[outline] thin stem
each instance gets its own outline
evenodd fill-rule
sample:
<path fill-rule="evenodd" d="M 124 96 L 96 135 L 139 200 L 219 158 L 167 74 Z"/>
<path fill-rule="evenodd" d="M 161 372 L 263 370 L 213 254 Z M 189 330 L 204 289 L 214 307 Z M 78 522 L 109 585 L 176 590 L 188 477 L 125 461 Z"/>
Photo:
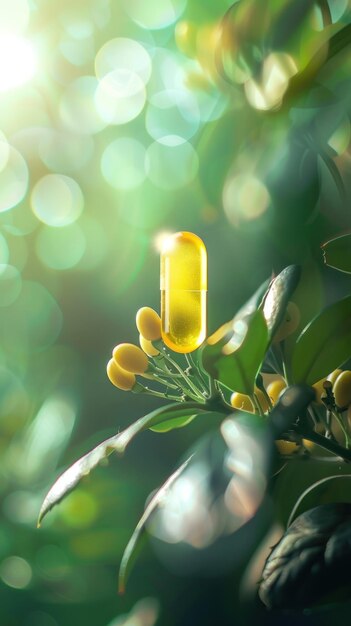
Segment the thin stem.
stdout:
<path fill-rule="evenodd" d="M 210 398 L 215 398 L 218 394 L 219 393 L 216 386 L 215 380 L 209 375 L 208 374 L 209 393 Z"/>
<path fill-rule="evenodd" d="M 310 416 L 314 426 L 318 425 L 317 424 L 317 421 L 315 417 L 314 412 L 311 406 L 308 407 L 308 412 Z"/>
<path fill-rule="evenodd" d="M 290 374 L 285 357 L 284 350 L 282 344 L 279 344 L 279 347 L 282 364 L 283 370 L 283 376 L 287 384 L 287 386 L 291 385 Z"/>
<path fill-rule="evenodd" d="M 167 368 L 166 364 L 164 370 L 150 363 L 150 368 L 152 372 L 155 372 L 156 376 L 160 374 L 164 377 L 173 379 L 176 384 L 178 389 L 183 393 L 187 395 L 192 399 L 197 401 L 199 400 L 199 396 L 191 391 L 189 389 L 183 382 L 185 375 L 179 367 L 179 373 L 176 373 Z M 162 356 L 166 361 L 167 356 L 164 354 Z"/>
<path fill-rule="evenodd" d="M 197 366 L 191 357 L 190 352 L 189 354 L 185 354 L 185 356 L 188 366 L 189 367 L 191 371 L 191 375 L 193 375 L 201 391 L 201 393 L 208 394 L 208 390 L 204 383 L 203 382 L 200 372 Z"/>
<path fill-rule="evenodd" d="M 267 391 L 263 384 L 261 388 L 260 386 L 260 389 L 262 392 L 268 404 L 270 410 L 274 409 L 273 408 L 273 404 L 270 397 L 267 392 Z"/>
<path fill-rule="evenodd" d="M 299 429 L 296 432 L 303 438 L 308 440 L 327 450 L 342 459 L 346 462 L 351 462 L 351 450 L 345 448 L 341 446 L 336 442 L 321 435 L 312 431 L 305 432 Z"/>
<path fill-rule="evenodd" d="M 166 380 L 163 379 L 156 374 L 154 374 L 153 379 L 157 382 L 169 388 L 179 390 L 179 386 L 171 383 Z"/>
<path fill-rule="evenodd" d="M 160 392 L 155 391 L 150 389 L 144 386 L 143 390 L 140 390 L 139 393 L 142 393 L 146 395 L 151 395 L 155 397 L 159 397 L 165 399 L 169 399 L 174 400 L 180 402 L 184 401 L 181 396 L 177 396 Z"/>
<path fill-rule="evenodd" d="M 309 486 L 300 496 L 296 502 L 291 512 L 287 523 L 287 527 L 289 527 L 296 516 L 298 509 L 304 498 L 314 490 L 323 484 L 332 480 L 347 478 L 345 479 L 351 479 L 351 475 L 347 474 L 341 474 L 343 475 L 337 474 L 339 475 L 329 476 L 323 478 Z"/>
<path fill-rule="evenodd" d="M 254 405 L 255 409 L 258 413 L 261 416 L 265 415 L 264 414 L 261 406 L 257 396 L 254 392 L 250 397 Z"/>
<path fill-rule="evenodd" d="M 335 411 L 332 411 L 332 415 L 334 418 L 338 423 L 343 433 L 345 440 L 345 446 L 348 450 L 349 448 L 349 439 L 348 434 L 343 423 L 342 417 Z"/>
<path fill-rule="evenodd" d="M 198 364 L 198 357 L 196 363 L 194 359 L 192 353 L 189 353 L 189 358 L 193 366 L 196 370 L 199 378 L 202 382 L 208 392 L 207 386 L 207 382 L 204 375 L 203 374 L 199 365 Z"/>
<path fill-rule="evenodd" d="M 273 346 L 271 346 L 269 351 L 268 354 L 268 361 L 271 360 L 271 365 L 274 369 L 275 368 L 276 373 L 283 376 L 282 365 L 279 363 L 277 355 Z"/>
<path fill-rule="evenodd" d="M 189 386 L 192 391 L 192 395 L 194 394 L 196 399 L 200 399 L 203 402 L 205 402 L 204 398 L 201 392 L 185 373 L 183 371 L 176 361 L 174 361 L 170 355 L 166 352 L 164 351 L 163 353 L 165 358 L 168 360 L 170 364 L 174 367 L 184 380 L 187 385 Z M 187 389 L 186 392 L 188 393 Z"/>

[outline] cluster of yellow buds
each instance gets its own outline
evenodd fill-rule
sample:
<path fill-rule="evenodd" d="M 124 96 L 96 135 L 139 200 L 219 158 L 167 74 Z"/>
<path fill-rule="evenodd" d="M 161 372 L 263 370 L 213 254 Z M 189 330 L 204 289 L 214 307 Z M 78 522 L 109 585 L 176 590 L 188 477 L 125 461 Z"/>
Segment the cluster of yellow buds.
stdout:
<path fill-rule="evenodd" d="M 192 367 L 191 357 L 185 354 L 186 362 L 186 368 L 182 368 L 169 353 L 162 341 L 161 334 L 161 319 L 157 312 L 149 307 L 141 307 L 136 314 L 136 326 L 139 333 L 139 339 L 140 347 L 130 343 L 120 343 L 113 349 L 112 356 L 107 365 L 107 375 L 112 384 L 122 390 L 130 390 L 136 393 L 144 393 L 179 401 L 184 401 L 187 397 L 200 402 L 205 402 L 209 392 L 207 381 L 201 375 L 197 367 Z M 168 388 L 165 393 L 143 386 L 137 381 L 136 376 L 140 376 L 158 383 Z M 169 390 L 176 390 L 179 395 L 171 395 Z M 191 373 L 183 370 L 191 369 Z"/>
<path fill-rule="evenodd" d="M 143 307 L 137 312 L 136 319 L 136 323 L 139 333 L 140 347 L 130 343 L 123 343 L 118 345 L 113 349 L 112 356 L 107 365 L 107 374 L 111 382 L 118 388 L 122 390 L 132 390 L 136 385 L 136 375 L 140 375 L 147 378 L 152 376 L 151 368 L 149 363 L 148 356 L 153 357 L 159 355 L 159 350 L 153 346 L 152 341 L 160 340 L 161 336 L 161 320 L 158 314 L 151 307 Z"/>

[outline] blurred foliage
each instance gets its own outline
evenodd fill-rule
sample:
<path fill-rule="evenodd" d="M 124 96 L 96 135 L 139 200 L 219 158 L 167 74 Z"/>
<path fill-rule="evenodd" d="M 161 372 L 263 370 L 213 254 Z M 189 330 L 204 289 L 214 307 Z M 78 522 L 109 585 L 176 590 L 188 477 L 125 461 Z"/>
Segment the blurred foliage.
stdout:
<path fill-rule="evenodd" d="M 112 464 L 108 472 L 100 470 L 52 514 L 41 534 L 35 530 L 35 521 L 42 496 L 61 469 L 99 441 L 158 406 L 155 399 L 115 393 L 105 376 L 105 363 L 113 344 L 136 336 L 131 313 L 146 304 L 158 308 L 158 245 L 163 233 L 189 229 L 203 237 L 209 253 L 209 333 L 235 313 L 267 276 L 294 262 L 302 265 L 302 277 L 294 299 L 304 313 L 295 335 L 286 342 L 287 351 L 307 322 L 324 306 L 349 293 L 349 277 L 324 266 L 320 244 L 350 230 L 350 5 L 348 0 L 285 0 L 253 1 L 121 0 L 11 0 L 0 0 L 0 478 L 1 502 L 0 545 L 0 622 L 6 626 L 57 626 L 80 622 L 97 626 L 110 626 L 144 609 L 132 608 L 144 596 L 159 597 L 162 624 L 233 623 L 233 615 L 242 620 L 267 620 L 255 604 L 238 604 L 236 571 L 209 582 L 194 576 L 190 581 L 174 576 L 146 551 L 127 598 L 116 598 L 116 565 L 148 494 L 200 433 L 212 427 L 210 419 L 164 436 L 146 432 L 131 446 L 124 463 Z M 296 460 L 294 491 L 300 491 L 317 478 Z M 282 510 L 291 496 L 288 488 L 282 488 L 277 478 Z"/>

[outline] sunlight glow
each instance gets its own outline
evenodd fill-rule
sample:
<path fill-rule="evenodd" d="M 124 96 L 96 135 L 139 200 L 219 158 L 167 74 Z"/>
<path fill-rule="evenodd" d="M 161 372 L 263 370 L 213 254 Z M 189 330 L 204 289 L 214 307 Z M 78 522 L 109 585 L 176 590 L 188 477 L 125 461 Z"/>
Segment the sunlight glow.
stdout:
<path fill-rule="evenodd" d="M 37 67 L 37 61 L 35 53 L 30 43 L 25 39 L 12 35 L 2 34 L 0 37 L 0 92 L 5 92 L 15 88 L 28 82 L 32 79 L 35 74 Z"/>

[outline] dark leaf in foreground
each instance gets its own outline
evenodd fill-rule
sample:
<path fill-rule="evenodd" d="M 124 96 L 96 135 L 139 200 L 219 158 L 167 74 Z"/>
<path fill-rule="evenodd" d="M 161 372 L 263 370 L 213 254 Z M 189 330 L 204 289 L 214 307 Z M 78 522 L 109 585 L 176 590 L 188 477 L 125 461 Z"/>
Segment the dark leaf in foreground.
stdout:
<path fill-rule="evenodd" d="M 308 511 L 299 516 L 288 529 L 280 541 L 273 549 L 265 564 L 259 590 L 259 596 L 267 607 L 275 609 L 300 609 L 328 600 L 331 593 L 351 585 L 351 503 L 333 503 L 319 506 Z"/>
<path fill-rule="evenodd" d="M 119 593 L 124 593 L 127 580 L 130 572 L 131 564 L 131 560 L 145 527 L 146 524 L 153 512 L 162 502 L 175 480 L 180 476 L 187 466 L 191 458 L 190 456 L 165 482 L 156 492 L 148 504 L 133 533 L 125 549 L 120 566 L 119 579 Z"/>
<path fill-rule="evenodd" d="M 79 459 L 62 474 L 56 481 L 47 494 L 41 507 L 38 519 L 38 526 L 40 526 L 42 520 L 49 511 L 74 489 L 83 477 L 87 475 L 105 458 L 113 452 L 123 454 L 127 446 L 136 435 L 144 430 L 161 424 L 166 425 L 167 421 L 172 421 L 186 417 L 189 418 L 195 414 L 208 412 L 198 404 L 193 402 L 188 402 L 181 404 L 177 403 L 160 408 L 141 418 L 132 424 L 123 431 L 107 439 L 99 444 L 85 455 Z"/>
<path fill-rule="evenodd" d="M 169 567 L 183 575 L 198 574 L 209 576 L 221 575 L 230 569 L 243 567 L 254 551 L 272 522 L 272 511 L 266 493 L 267 484 L 271 471 L 275 448 L 270 429 L 261 417 L 238 410 L 235 415 L 224 420 L 219 431 L 208 433 L 190 451 L 193 457 L 181 475 L 173 482 L 160 507 L 156 509 L 148 528 L 154 538 L 154 543 L 161 559 Z"/>

